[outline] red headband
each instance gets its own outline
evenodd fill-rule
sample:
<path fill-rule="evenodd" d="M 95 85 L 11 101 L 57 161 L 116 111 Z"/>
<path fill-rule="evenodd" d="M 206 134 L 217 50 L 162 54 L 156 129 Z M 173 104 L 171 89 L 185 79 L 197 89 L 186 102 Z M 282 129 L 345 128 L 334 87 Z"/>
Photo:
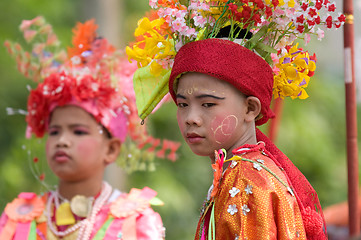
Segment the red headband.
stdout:
<path fill-rule="evenodd" d="M 270 105 L 272 97 L 273 81 L 273 71 L 266 61 L 248 49 L 240 45 L 227 40 L 212 38 L 188 43 L 179 50 L 175 58 L 169 81 L 169 91 L 174 101 L 176 101 L 175 92 L 175 81 L 182 73 L 191 72 L 197 72 L 206 74 L 228 82 L 230 83 L 247 96 L 256 96 L 260 101 L 262 106 L 261 111 L 262 117 L 256 121 L 256 125 L 261 125 L 267 122 L 269 118 L 274 117 L 274 113 L 270 110 Z"/>

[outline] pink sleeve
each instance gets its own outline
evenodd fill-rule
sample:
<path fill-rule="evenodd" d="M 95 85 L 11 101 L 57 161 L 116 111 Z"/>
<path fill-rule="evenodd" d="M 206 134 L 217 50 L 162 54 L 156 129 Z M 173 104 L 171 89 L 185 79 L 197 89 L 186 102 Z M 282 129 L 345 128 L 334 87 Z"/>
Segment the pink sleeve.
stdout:
<path fill-rule="evenodd" d="M 140 214 L 140 215 L 137 219 L 136 227 L 137 229 L 137 236 L 138 240 L 160 240 L 165 238 L 165 229 L 163 225 L 162 220 L 159 214 L 158 213 L 153 211 L 153 209 L 149 208 L 148 208 Z"/>

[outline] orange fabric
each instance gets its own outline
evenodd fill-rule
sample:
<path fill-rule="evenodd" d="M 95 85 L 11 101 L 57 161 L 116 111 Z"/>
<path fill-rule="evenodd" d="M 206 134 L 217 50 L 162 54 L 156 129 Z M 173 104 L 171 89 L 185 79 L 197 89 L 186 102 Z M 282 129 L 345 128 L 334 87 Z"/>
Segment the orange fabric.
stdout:
<path fill-rule="evenodd" d="M 216 239 L 229 240 L 239 239 L 258 240 L 263 239 L 267 240 L 276 239 L 306 239 L 305 231 L 300 210 L 296 199 L 280 181 L 270 173 L 264 169 L 257 170 L 252 162 L 238 160 L 236 166 L 229 165 L 223 176 L 219 191 L 214 201 L 215 207 L 215 227 Z M 263 155 L 259 152 L 253 152 L 243 155 L 242 157 L 256 161 L 260 159 L 264 161 L 264 165 L 269 169 L 288 186 L 287 179 L 283 172 L 277 167 L 271 159 Z M 200 239 L 203 223 L 200 221 L 195 239 Z M 229 205 L 235 205 L 237 210 L 233 215 L 229 211 Z M 232 197 L 230 193 L 233 187 L 240 191 Z M 251 186 L 251 193 L 245 191 L 247 186 Z M 243 206 L 245 211 L 241 210 Z"/>

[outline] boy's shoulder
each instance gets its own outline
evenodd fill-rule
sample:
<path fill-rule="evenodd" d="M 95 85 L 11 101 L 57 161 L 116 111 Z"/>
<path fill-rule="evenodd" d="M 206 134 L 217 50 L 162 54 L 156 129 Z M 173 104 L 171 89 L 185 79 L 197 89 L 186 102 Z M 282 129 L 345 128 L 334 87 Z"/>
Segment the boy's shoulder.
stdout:
<path fill-rule="evenodd" d="M 271 157 L 261 151 L 252 151 L 247 153 L 240 156 L 231 162 L 229 167 L 225 173 L 224 178 L 231 182 L 243 180 L 241 181 L 252 182 L 253 187 L 258 187 L 265 190 L 272 191 L 278 188 L 278 191 L 282 189 L 285 191 L 291 192 L 293 193 L 289 185 L 287 176 L 283 169 L 276 165 L 276 164 Z"/>

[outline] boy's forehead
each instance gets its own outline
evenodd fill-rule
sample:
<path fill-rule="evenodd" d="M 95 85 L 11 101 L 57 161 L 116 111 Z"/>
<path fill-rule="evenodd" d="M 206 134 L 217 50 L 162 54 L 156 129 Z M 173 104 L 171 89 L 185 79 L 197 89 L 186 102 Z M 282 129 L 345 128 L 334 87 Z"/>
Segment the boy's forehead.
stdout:
<path fill-rule="evenodd" d="M 227 90 L 234 87 L 227 82 L 211 76 L 201 73 L 195 73 L 187 73 L 183 75 L 178 79 L 176 93 L 179 94 L 193 94 L 197 93 L 212 94 L 219 94 L 224 95 Z"/>

